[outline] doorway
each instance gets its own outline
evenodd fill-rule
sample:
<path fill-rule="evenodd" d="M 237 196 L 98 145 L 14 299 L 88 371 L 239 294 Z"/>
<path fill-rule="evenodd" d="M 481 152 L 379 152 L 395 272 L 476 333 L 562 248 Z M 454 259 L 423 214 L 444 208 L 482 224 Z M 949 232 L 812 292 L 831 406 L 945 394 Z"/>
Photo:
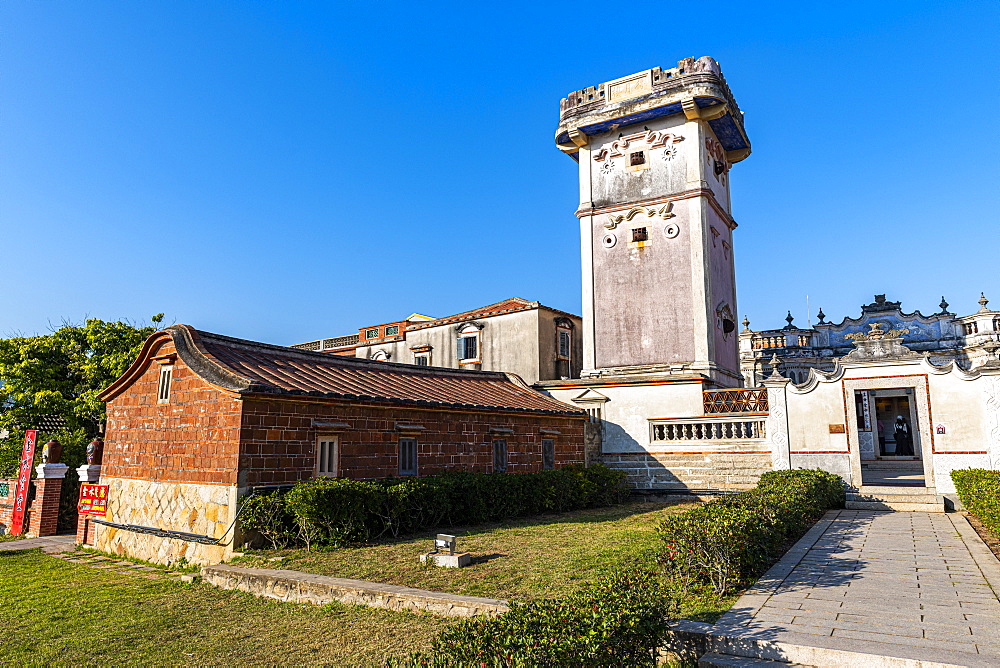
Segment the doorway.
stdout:
<path fill-rule="evenodd" d="M 868 390 L 868 403 L 875 409 L 871 427 L 875 457 L 862 464 L 862 483 L 869 485 L 908 486 L 925 486 L 925 479 L 921 451 L 920 427 L 915 402 L 914 387 Z"/>

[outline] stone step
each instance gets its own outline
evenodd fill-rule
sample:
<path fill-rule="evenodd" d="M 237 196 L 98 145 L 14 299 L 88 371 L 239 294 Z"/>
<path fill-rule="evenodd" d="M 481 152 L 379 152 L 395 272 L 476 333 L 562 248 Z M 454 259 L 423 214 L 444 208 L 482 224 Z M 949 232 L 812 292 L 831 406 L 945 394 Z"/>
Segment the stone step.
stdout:
<path fill-rule="evenodd" d="M 863 485 L 855 491 L 864 495 L 881 496 L 886 495 L 890 496 L 899 495 L 937 495 L 936 487 L 918 486 L 875 485 Z"/>
<path fill-rule="evenodd" d="M 791 668 L 808 668 L 801 664 L 793 664 L 781 661 L 764 659 L 743 657 L 732 655 L 727 655 L 714 652 L 710 652 L 702 656 L 698 662 L 698 668 Z"/>
<path fill-rule="evenodd" d="M 939 503 L 914 503 L 891 501 L 846 501 L 845 508 L 851 510 L 889 511 L 906 512 L 921 512 L 944 513 L 945 509 L 943 501 Z"/>
<path fill-rule="evenodd" d="M 871 501 L 882 501 L 898 503 L 914 503 L 933 504 L 943 502 L 937 495 L 931 494 L 910 494 L 906 493 L 896 494 L 876 494 L 854 493 L 848 492 L 845 500 L 850 501 L 866 502 Z"/>
<path fill-rule="evenodd" d="M 857 668 L 862 666 L 878 668 L 997 668 L 997 657 L 955 651 L 847 638 L 784 632 L 779 640 L 768 630 L 754 631 L 741 627 L 708 624 L 681 619 L 672 625 L 668 647 L 673 651 L 698 651 L 702 657 L 739 657 L 771 663 L 707 663 L 698 665 L 741 666 L 822 666 L 826 668 Z"/>
<path fill-rule="evenodd" d="M 918 460 L 914 461 L 875 462 L 862 463 L 862 469 L 867 470 L 923 470 L 923 465 L 921 461 Z"/>

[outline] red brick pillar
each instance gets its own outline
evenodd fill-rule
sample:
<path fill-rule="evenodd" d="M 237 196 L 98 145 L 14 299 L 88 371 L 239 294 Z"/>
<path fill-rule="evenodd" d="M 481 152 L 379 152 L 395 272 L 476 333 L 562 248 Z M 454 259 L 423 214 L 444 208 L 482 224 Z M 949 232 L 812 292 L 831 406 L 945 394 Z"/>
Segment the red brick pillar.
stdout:
<path fill-rule="evenodd" d="M 14 505 L 14 501 L 17 479 L 6 479 L 0 478 L 0 535 L 8 533 L 10 530 Z"/>
<path fill-rule="evenodd" d="M 29 511 L 30 515 L 28 526 L 28 533 L 38 537 L 53 535 L 57 533 L 58 520 L 62 482 L 68 469 L 67 465 L 61 464 L 42 464 L 36 467 L 37 478 L 35 479 L 36 493 Z"/>
<path fill-rule="evenodd" d="M 80 513 L 78 517 L 76 536 L 76 543 L 79 545 L 85 545 L 92 546 L 94 543 L 96 526 L 93 517 Z M 84 464 L 77 469 L 78 475 L 81 485 L 88 484 L 94 484 L 99 482 L 101 468 L 101 464 Z"/>

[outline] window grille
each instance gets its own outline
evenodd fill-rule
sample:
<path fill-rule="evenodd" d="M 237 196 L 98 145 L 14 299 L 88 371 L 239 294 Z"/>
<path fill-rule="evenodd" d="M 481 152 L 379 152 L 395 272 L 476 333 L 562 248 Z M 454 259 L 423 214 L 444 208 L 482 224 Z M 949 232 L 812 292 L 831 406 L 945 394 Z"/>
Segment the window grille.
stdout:
<path fill-rule="evenodd" d="M 630 166 L 634 166 L 646 164 L 645 163 L 644 151 L 638 151 L 630 154 Z"/>
<path fill-rule="evenodd" d="M 644 227 L 640 228 L 634 228 L 632 231 L 632 242 L 643 242 L 648 240 L 647 229 Z"/>
<path fill-rule="evenodd" d="M 322 477 L 336 477 L 338 466 L 338 437 L 322 436 L 318 438 L 317 457 L 317 476 Z"/>
<path fill-rule="evenodd" d="M 558 334 L 558 357 L 565 359 L 569 359 L 571 355 L 571 336 L 570 332 L 561 329 Z"/>
<path fill-rule="evenodd" d="M 168 403 L 169 401 L 172 379 L 172 366 L 165 366 L 160 369 L 158 392 L 158 403 Z"/>
<path fill-rule="evenodd" d="M 458 339 L 458 350 L 457 348 L 458 359 L 462 361 L 469 360 L 474 360 L 478 358 L 478 334 L 462 336 Z"/>
<path fill-rule="evenodd" d="M 379 331 L 377 328 L 365 330 L 365 339 L 372 339 L 379 338 Z"/>
<path fill-rule="evenodd" d="M 554 440 L 550 439 L 544 439 L 542 442 L 542 469 L 553 469 L 555 461 Z"/>
<path fill-rule="evenodd" d="M 398 335 L 400 330 L 398 325 L 391 326 L 387 326 L 385 329 L 385 336 L 394 336 Z"/>
<path fill-rule="evenodd" d="M 422 366 L 430 366 L 430 355 L 426 353 L 423 354 L 418 354 L 414 356 L 414 364 Z"/>
<path fill-rule="evenodd" d="M 493 439 L 493 466 L 494 472 L 506 472 L 507 468 L 507 443 L 506 439 Z"/>
<path fill-rule="evenodd" d="M 399 475 L 416 475 L 418 470 L 417 467 L 417 440 L 414 438 L 401 438 L 399 441 Z"/>

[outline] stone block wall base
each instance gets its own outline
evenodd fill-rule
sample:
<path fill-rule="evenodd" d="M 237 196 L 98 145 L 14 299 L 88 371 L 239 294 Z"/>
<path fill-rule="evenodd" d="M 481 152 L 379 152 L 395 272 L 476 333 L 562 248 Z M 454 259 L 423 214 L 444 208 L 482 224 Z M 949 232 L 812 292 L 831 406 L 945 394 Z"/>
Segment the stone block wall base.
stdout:
<path fill-rule="evenodd" d="M 724 492 L 736 492 L 753 488 L 762 474 L 772 470 L 772 458 L 770 452 L 735 453 L 719 452 L 661 454 L 651 453 L 603 454 L 601 460 L 605 465 L 626 472 L 629 485 L 636 490 L 655 490 L 665 493 L 674 492 L 714 490 Z"/>
<path fill-rule="evenodd" d="M 425 563 L 429 560 L 436 566 L 454 568 L 459 568 L 467 566 L 471 564 L 471 553 L 465 553 L 447 554 L 433 552 L 420 555 L 420 559 L 421 563 Z"/>

